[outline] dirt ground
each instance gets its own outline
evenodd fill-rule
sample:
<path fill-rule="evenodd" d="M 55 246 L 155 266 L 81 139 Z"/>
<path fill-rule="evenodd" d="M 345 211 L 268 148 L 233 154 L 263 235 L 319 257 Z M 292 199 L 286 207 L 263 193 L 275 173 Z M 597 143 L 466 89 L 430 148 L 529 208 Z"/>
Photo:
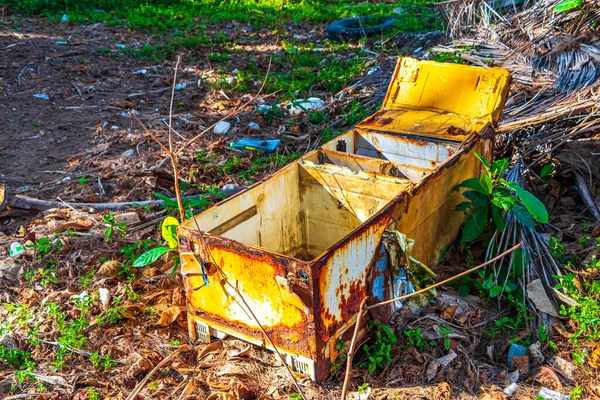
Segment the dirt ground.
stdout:
<path fill-rule="evenodd" d="M 172 171 L 158 147 L 127 113 L 134 109 L 143 123 L 164 138 L 169 109 L 174 61 L 153 64 L 124 53 L 122 49 L 137 49 L 156 40 L 150 35 L 102 25 L 47 24 L 38 19 L 24 19 L 17 28 L 4 20 L 0 25 L 0 180 L 10 191 L 42 199 L 94 203 L 153 199 L 153 191 L 173 196 Z M 285 398 L 294 390 L 283 367 L 273 355 L 229 338 L 207 346 L 188 344 L 184 298 L 179 277 L 171 278 L 169 267 L 148 266 L 128 280 L 106 262 L 128 262 L 121 249 L 148 239 L 161 240 L 156 226 L 166 212 L 156 208 L 136 210 L 139 221 L 128 227 L 128 237 L 104 241 L 102 215 L 82 210 L 44 212 L 8 209 L 0 212 L 0 250 L 4 255 L 11 240 L 24 242 L 54 235 L 64 244 L 44 257 L 58 257 L 57 284 L 41 285 L 39 276 L 31 283 L 22 279 L 2 287 L 2 302 L 29 305 L 33 310 L 50 301 L 69 306 L 81 292 L 108 289 L 112 298 L 122 298 L 118 320 L 102 327 L 94 324 L 86 328 L 87 349 L 115 359 L 118 365 L 108 369 L 92 368 L 87 354 L 71 354 L 66 369 L 56 372 L 51 366 L 60 334 L 47 314 L 35 317 L 45 342 L 35 347 L 28 345 L 25 334 L 16 337 L 17 345 L 32 352 L 48 390 L 38 395 L 40 399 L 92 399 L 88 387 L 109 399 L 125 399 L 140 383 L 144 383 L 135 399 L 188 398 L 192 399 Z M 367 381 L 373 389 L 370 398 L 391 399 L 508 398 L 501 391 L 511 382 L 505 356 L 510 346 L 509 338 L 489 339 L 483 331 L 499 313 L 498 306 L 473 297 L 464 302 L 462 312 L 450 315 L 448 309 L 458 297 L 453 288 L 443 287 L 440 298 L 426 310 L 425 317 L 402 315 L 393 323 L 397 332 L 417 328 L 440 340 L 439 325 L 454 326 L 450 349 L 460 355 L 447 369 L 432 366 L 449 351 L 440 343 L 424 353 L 400 338 L 403 348 L 384 372 L 376 376 L 355 368 L 352 373 L 352 389 Z M 207 132 L 181 158 L 182 178 L 194 185 L 186 194 L 199 193 L 202 185 L 247 184 L 233 175 L 220 175 L 215 166 L 232 159 L 224 150 L 228 141 L 241 136 L 280 137 L 283 125 L 286 133 L 281 153 L 304 152 L 318 145 L 320 128 L 301 117 L 272 125 L 256 113 L 252 102 L 230 119 L 234 127 L 226 138 Z M 177 82 L 187 84 L 175 93 L 173 119 L 177 146 L 186 143 L 249 98 L 213 90 L 199 78 L 212 70 L 204 48 L 185 52 Z M 560 378 L 542 362 L 527 368 L 515 397 L 533 400 L 541 385 L 560 390 L 573 386 L 573 380 Z M 321 387 L 298 377 L 308 399 L 339 398 L 343 376 L 340 371 Z M 275 35 L 257 32 L 237 41 L 239 46 L 254 44 L 258 36 L 262 43 L 253 50 L 266 67 L 266 50 L 275 43 Z M 439 269 L 442 278 L 464 270 L 466 254 L 450 248 L 446 266 Z M 219 154 L 198 176 L 190 176 L 197 149 Z M 410 51 L 433 44 L 438 38 L 424 37 L 419 44 L 411 36 L 399 39 L 398 46 Z M 46 260 L 30 249 L 16 266 L 42 266 Z M 0 370 L 0 396 L 8 396 L 11 373 Z M 146 382 L 142 382 L 160 362 L 177 351 L 171 362 Z M 554 223 L 560 228 L 571 226 L 577 217 L 563 215 Z M 89 315 L 105 315 L 96 298 Z M 30 382 L 13 393 L 32 393 L 37 389 Z M 565 214 L 580 214 L 581 206 L 572 203 Z M 247 128 L 248 122 L 258 122 L 262 128 L 259 133 Z M 329 99 L 332 95 L 316 88 L 312 94 Z M 569 346 L 561 345 L 558 353 L 568 359 Z M 251 168 L 251 159 L 245 158 L 237 168 Z M 84 286 L 82 277 L 95 274 L 93 281 Z M 278 167 L 262 169 L 256 179 Z M 232 60 L 231 70 L 244 59 Z M 72 319 L 78 316 L 77 311 L 70 309 Z M 262 101 L 273 101 L 268 95 Z"/>

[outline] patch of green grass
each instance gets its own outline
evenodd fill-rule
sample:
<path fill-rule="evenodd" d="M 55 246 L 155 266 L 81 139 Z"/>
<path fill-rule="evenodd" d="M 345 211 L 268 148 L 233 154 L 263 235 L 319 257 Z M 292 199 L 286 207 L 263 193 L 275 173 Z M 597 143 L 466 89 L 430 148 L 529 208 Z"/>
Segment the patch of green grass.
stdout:
<path fill-rule="evenodd" d="M 113 25 L 124 24 L 133 29 L 146 28 L 156 31 L 172 31 L 187 32 L 206 25 L 223 21 L 236 21 L 250 24 L 254 29 L 265 28 L 273 29 L 277 27 L 280 17 L 280 8 L 282 21 L 308 22 L 312 24 L 323 24 L 337 19 L 368 15 L 373 16 L 384 16 L 391 15 L 394 8 L 400 6 L 403 11 L 401 29 L 405 31 L 423 31 L 437 29 L 441 26 L 440 18 L 433 9 L 431 0 L 402 0 L 396 3 L 390 2 L 359 3 L 340 0 L 320 1 L 298 0 L 239 0 L 235 1 L 201 0 L 154 0 L 150 2 L 141 2 L 134 0 L 101 0 L 81 1 L 59 0 L 0 0 L 0 5 L 9 5 L 13 10 L 29 15 L 38 15 L 46 17 L 53 21 L 59 21 L 65 13 L 71 22 L 80 23 L 102 22 Z"/>

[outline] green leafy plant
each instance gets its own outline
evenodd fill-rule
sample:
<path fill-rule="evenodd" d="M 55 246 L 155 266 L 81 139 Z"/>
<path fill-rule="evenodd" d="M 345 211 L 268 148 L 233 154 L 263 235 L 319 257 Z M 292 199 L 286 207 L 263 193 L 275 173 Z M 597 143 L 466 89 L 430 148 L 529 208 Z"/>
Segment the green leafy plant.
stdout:
<path fill-rule="evenodd" d="M 117 233 L 124 237 L 126 234 L 127 225 L 124 223 L 117 223 L 113 214 L 109 212 L 103 216 L 102 220 L 107 226 L 104 231 L 104 235 L 106 242 L 110 242 L 113 238 L 115 233 Z"/>
<path fill-rule="evenodd" d="M 553 10 L 555 13 L 566 12 L 573 10 L 580 7 L 583 4 L 583 0 L 563 0 L 554 7 Z"/>
<path fill-rule="evenodd" d="M 367 392 L 367 391 L 369 388 L 369 383 L 363 383 L 357 387 L 357 391 L 360 393 L 362 393 Z"/>
<path fill-rule="evenodd" d="M 419 350 L 419 351 L 423 351 L 427 347 L 428 343 L 423 337 L 423 333 L 421 328 L 412 329 L 406 330 L 403 333 L 407 340 L 406 345 L 409 346 L 413 346 Z"/>
<path fill-rule="evenodd" d="M 133 263 L 133 267 L 140 268 L 151 264 L 157 260 L 163 255 L 169 252 L 173 252 L 178 253 L 178 242 L 176 230 L 179 225 L 179 222 L 176 218 L 168 216 L 163 222 L 161 226 L 161 230 L 162 236 L 168 246 L 163 246 L 154 248 L 143 253 L 139 256 L 136 259 Z M 179 258 L 176 256 L 174 260 L 175 264 L 172 271 L 172 275 L 173 277 L 178 266 Z"/>
<path fill-rule="evenodd" d="M 442 335 L 443 343 L 445 350 L 450 350 L 451 346 L 451 340 L 448 336 L 454 333 L 449 329 L 441 325 L 437 325 Z"/>
<path fill-rule="evenodd" d="M 375 332 L 375 338 L 371 345 L 367 344 L 363 346 L 367 359 L 360 364 L 360 368 L 367 368 L 370 374 L 374 374 L 378 369 L 382 369 L 390 365 L 392 361 L 391 354 L 393 344 L 398 340 L 391 329 L 385 325 L 376 321 L 369 321 L 369 328 Z"/>
<path fill-rule="evenodd" d="M 491 165 L 482 155 L 473 152 L 484 166 L 484 172 L 481 177 L 468 179 L 457 186 L 455 190 L 464 189 L 463 195 L 468 201 L 462 203 L 457 206 L 457 210 L 463 212 L 468 216 L 463 231 L 461 241 L 464 243 L 473 241 L 482 235 L 491 226 L 490 221 L 499 232 L 504 230 L 506 225 L 503 212 L 512 211 L 518 220 L 525 226 L 532 229 L 535 227 L 535 221 L 545 224 L 548 220 L 548 213 L 543 203 L 532 194 L 514 182 L 509 182 L 502 178 L 502 173 L 508 169 L 509 163 L 508 159 L 495 160 Z"/>

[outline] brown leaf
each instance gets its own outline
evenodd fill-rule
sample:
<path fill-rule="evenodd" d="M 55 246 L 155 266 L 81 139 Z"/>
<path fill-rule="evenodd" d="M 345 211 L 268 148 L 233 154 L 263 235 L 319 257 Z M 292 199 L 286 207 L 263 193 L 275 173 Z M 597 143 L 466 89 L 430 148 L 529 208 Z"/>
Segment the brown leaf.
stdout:
<path fill-rule="evenodd" d="M 88 230 L 92 225 L 92 221 L 87 219 L 78 219 L 78 220 L 71 222 L 69 222 L 58 226 L 53 230 L 60 232 L 66 231 L 67 229 L 71 229 L 76 231 L 79 230 Z"/>
<path fill-rule="evenodd" d="M 522 356 L 514 356 L 513 361 L 513 367 L 518 369 L 521 374 L 527 374 L 529 371 L 529 357 L 526 355 Z"/>
<path fill-rule="evenodd" d="M 138 360 L 138 361 L 131 365 L 129 369 L 127 370 L 126 375 L 130 378 L 134 378 L 143 373 L 149 371 L 153 368 L 153 364 L 148 359 L 142 358 Z"/>
<path fill-rule="evenodd" d="M 121 269 L 121 263 L 115 260 L 109 260 L 102 264 L 96 274 L 98 276 L 102 276 L 113 277 L 118 276 L 119 273 Z"/>
<path fill-rule="evenodd" d="M 173 323 L 181 313 L 181 312 L 185 310 L 185 307 L 177 306 L 171 306 L 166 309 L 163 312 L 157 324 L 163 326 L 167 326 Z"/>
<path fill-rule="evenodd" d="M 116 99 L 118 100 L 113 101 L 112 106 L 115 107 L 128 109 L 132 109 L 136 106 L 133 103 L 125 100 L 120 99 Z"/>
<path fill-rule="evenodd" d="M 447 307 L 446 307 L 440 315 L 441 318 L 444 319 L 449 320 L 453 318 L 458 308 L 458 305 L 452 305 Z"/>

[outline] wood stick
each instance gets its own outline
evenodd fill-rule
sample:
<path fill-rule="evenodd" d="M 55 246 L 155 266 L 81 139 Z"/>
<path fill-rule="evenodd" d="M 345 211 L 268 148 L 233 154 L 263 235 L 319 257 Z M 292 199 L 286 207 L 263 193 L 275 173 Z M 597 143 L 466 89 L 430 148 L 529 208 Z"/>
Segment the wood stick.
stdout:
<path fill-rule="evenodd" d="M 74 208 L 90 208 L 97 210 L 117 211 L 126 209 L 157 205 L 162 207 L 166 203 L 162 200 L 142 200 L 144 201 L 130 202 L 100 203 L 68 203 L 68 205 Z M 13 208 L 17 208 L 31 210 L 37 210 L 41 211 L 56 208 L 68 208 L 64 202 L 42 200 L 23 195 L 16 195 L 8 202 Z M 245 189 L 245 187 L 228 190 L 224 190 L 223 193 L 226 198 L 236 193 Z M 182 200 L 190 200 L 197 199 L 205 195 L 184 196 Z M 176 198 L 169 199 L 176 202 Z M 213 199 L 209 195 L 208 199 Z"/>
<path fill-rule="evenodd" d="M 347 363 L 345 372 L 345 376 L 343 385 L 342 390 L 341 400 L 345 400 L 347 395 L 347 390 L 351 369 L 353 357 L 354 356 L 355 346 L 362 316 L 366 310 L 365 306 L 367 301 L 368 297 L 365 297 L 361 303 L 359 311 L 357 317 L 355 325 L 355 329 L 353 335 L 350 345 L 347 357 Z"/>
<path fill-rule="evenodd" d="M 138 383 L 134 389 L 129 395 L 126 400 L 133 400 L 152 376 L 155 372 L 172 359 L 181 353 L 184 349 L 189 351 L 190 347 L 184 345 L 179 347 L 176 351 L 164 359 L 151 370 L 142 381 Z"/>

